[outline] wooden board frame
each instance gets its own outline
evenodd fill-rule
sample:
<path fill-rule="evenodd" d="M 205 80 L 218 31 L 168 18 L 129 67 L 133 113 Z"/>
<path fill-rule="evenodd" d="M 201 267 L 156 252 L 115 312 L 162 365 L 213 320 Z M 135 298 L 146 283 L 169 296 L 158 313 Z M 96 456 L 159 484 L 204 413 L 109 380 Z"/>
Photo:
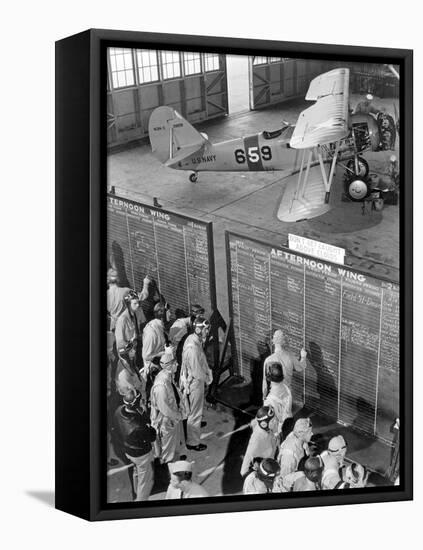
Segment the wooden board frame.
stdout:
<path fill-rule="evenodd" d="M 113 519 L 319 506 L 359 503 L 409 500 L 413 497 L 412 444 L 413 421 L 412 362 L 412 261 L 413 79 L 413 51 L 406 50 L 194 36 L 103 30 L 93 29 L 56 42 L 56 508 L 92 521 Z M 106 115 L 106 87 L 107 71 L 105 50 L 108 46 L 195 51 L 248 55 L 276 55 L 310 59 L 330 59 L 343 61 L 394 62 L 400 66 L 401 80 L 401 185 L 402 191 L 400 208 L 401 248 L 400 252 L 402 297 L 401 304 L 401 345 L 402 383 L 401 452 L 402 466 L 401 485 L 394 487 L 333 491 L 304 496 L 300 494 L 235 496 L 206 498 L 177 505 L 163 501 L 140 503 L 106 504 L 105 439 L 106 426 L 102 416 L 106 396 L 104 374 L 106 323 L 103 277 L 106 265 L 105 242 L 105 221 L 106 169 L 107 132 Z"/>

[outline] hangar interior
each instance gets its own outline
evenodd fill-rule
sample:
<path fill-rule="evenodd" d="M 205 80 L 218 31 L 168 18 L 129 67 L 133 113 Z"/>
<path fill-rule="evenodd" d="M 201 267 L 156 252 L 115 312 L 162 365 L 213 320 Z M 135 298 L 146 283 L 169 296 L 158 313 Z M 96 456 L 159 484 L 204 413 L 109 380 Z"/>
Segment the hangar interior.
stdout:
<path fill-rule="evenodd" d="M 332 210 L 317 218 L 289 223 L 281 222 L 276 215 L 287 177 L 293 172 L 200 173 L 197 183 L 189 182 L 187 172 L 170 170 L 153 157 L 148 138 L 148 121 L 153 110 L 160 105 L 170 105 L 214 143 L 266 130 L 276 130 L 285 121 L 294 124 L 307 103 L 304 98 L 310 82 L 315 76 L 340 66 L 350 68 L 350 102 L 352 108 L 367 94 L 373 94 L 375 104 L 395 117 L 399 111 L 399 83 L 394 74 L 395 68 L 378 64 L 356 63 L 260 56 L 227 56 L 215 53 L 185 52 L 108 48 L 107 112 L 107 187 L 117 194 L 150 205 L 159 203 L 164 209 L 213 223 L 214 257 L 216 276 L 217 308 L 228 323 L 230 319 L 225 241 L 225 230 L 278 246 L 287 246 L 288 234 L 295 234 L 346 249 L 346 266 L 398 283 L 399 276 L 399 200 L 377 211 L 364 204 L 343 200 L 342 173 L 337 173 L 331 199 Z M 236 431 L 249 420 L 248 415 L 217 406 L 208 408 L 209 429 L 205 438 L 210 451 L 195 458 L 206 487 L 218 487 L 224 495 L 239 492 L 238 484 L 230 480 L 229 472 L 237 459 L 230 453 L 244 444 L 245 432 Z M 366 437 L 345 428 L 354 458 L 382 477 L 389 466 L 391 448 L 378 440 Z M 389 178 L 389 165 L 392 151 L 365 152 L 371 172 L 383 180 Z M 112 500 L 121 501 L 126 490 L 124 478 L 118 474 L 113 476 Z M 244 387 L 240 384 L 225 394 L 224 399 L 239 407 L 242 403 Z M 334 424 L 327 426 L 316 416 L 316 424 L 329 434 L 340 429 Z M 218 459 L 217 466 L 210 468 L 210 456 Z M 395 154 L 399 161 L 399 144 L 397 139 Z M 162 498 L 159 492 L 150 498 Z M 237 436 L 225 437 L 233 431 Z"/>

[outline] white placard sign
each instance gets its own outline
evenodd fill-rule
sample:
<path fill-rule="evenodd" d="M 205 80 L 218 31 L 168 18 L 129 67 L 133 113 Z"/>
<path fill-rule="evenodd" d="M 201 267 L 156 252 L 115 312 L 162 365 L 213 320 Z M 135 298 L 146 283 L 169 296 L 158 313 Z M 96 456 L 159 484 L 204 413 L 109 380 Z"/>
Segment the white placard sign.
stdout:
<path fill-rule="evenodd" d="M 292 234 L 289 234 L 289 248 L 296 251 L 328 261 L 344 265 L 345 249 L 328 244 Z"/>

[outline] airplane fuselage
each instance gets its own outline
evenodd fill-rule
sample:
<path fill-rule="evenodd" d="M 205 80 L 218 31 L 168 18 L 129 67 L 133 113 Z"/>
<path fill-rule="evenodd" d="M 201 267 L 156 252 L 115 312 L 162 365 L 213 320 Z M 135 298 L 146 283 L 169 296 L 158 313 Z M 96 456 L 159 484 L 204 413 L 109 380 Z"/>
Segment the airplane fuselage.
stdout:
<path fill-rule="evenodd" d="M 266 139 L 263 133 L 256 134 L 215 144 L 205 143 L 201 150 L 186 157 L 182 160 L 170 165 L 173 168 L 181 170 L 190 170 L 195 172 L 206 171 L 266 171 L 290 169 L 295 163 L 299 151 L 289 147 L 289 136 L 291 132 L 287 132 L 288 136 L 280 138 Z"/>

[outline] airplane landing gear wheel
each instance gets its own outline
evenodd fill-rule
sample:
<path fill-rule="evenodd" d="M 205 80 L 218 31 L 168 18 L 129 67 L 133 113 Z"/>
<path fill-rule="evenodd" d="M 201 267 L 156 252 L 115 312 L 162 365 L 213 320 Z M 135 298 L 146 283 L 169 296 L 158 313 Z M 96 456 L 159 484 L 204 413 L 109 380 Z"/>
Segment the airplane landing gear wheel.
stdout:
<path fill-rule="evenodd" d="M 196 183 L 198 178 L 198 174 L 195 172 L 194 172 L 190 174 L 189 178 L 190 182 L 195 183 Z"/>
<path fill-rule="evenodd" d="M 366 160 L 363 157 L 359 156 L 357 158 L 357 166 L 358 170 L 356 169 L 355 158 L 349 160 L 346 165 L 349 172 L 354 175 L 364 179 L 368 177 L 369 171 L 369 166 Z"/>
<path fill-rule="evenodd" d="M 367 196 L 369 191 L 367 183 L 361 178 L 354 177 L 347 183 L 346 188 L 347 194 L 350 199 L 354 201 L 361 201 Z"/>

